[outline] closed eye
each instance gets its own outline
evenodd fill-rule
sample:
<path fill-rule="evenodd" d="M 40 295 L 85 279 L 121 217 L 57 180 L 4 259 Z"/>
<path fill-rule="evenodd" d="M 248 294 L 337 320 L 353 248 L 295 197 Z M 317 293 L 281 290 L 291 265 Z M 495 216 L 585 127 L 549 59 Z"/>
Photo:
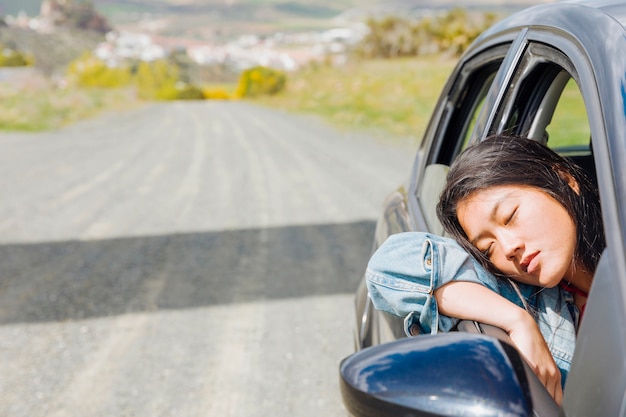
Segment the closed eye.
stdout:
<path fill-rule="evenodd" d="M 490 243 L 487 247 L 487 248 L 481 251 L 484 256 L 488 259 L 490 259 L 491 256 L 493 243 Z"/>
<path fill-rule="evenodd" d="M 517 213 L 518 207 L 515 207 L 514 209 L 506 219 L 504 223 L 506 225 L 507 225 L 513 221 Z"/>

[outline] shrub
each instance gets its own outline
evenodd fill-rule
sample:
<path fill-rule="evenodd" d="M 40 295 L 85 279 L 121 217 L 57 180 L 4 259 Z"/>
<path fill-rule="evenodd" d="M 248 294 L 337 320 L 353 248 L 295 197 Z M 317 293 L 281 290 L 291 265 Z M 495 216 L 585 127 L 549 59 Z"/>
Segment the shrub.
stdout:
<path fill-rule="evenodd" d="M 194 100 L 205 99 L 202 90 L 196 86 L 179 81 L 172 83 L 167 83 L 163 85 L 155 91 L 155 96 L 152 98 L 159 100 Z"/>
<path fill-rule="evenodd" d="M 232 98 L 230 93 L 224 89 L 222 88 L 215 88 L 207 87 L 202 90 L 204 98 L 207 99 L 223 100 L 227 100 Z"/>
<path fill-rule="evenodd" d="M 176 85 L 177 92 L 176 99 L 181 100 L 201 100 L 205 98 L 204 94 L 202 89 L 195 85 L 181 82 L 178 82 Z"/>
<path fill-rule="evenodd" d="M 131 86 L 136 87 L 138 97 L 145 100 L 191 100 L 214 99 L 229 99 L 233 96 L 222 87 L 202 88 L 195 84 L 186 80 L 179 65 L 167 59 L 150 62 L 144 61 L 140 62 L 128 63 L 120 67 L 111 67 L 101 60 L 91 54 L 87 53 L 80 58 L 70 63 L 66 73 L 71 84 L 77 87 L 98 88 L 113 88 Z M 269 80 L 276 84 L 276 80 L 263 76 L 262 80 L 267 83 Z M 254 77 L 259 78 L 258 73 Z"/>
<path fill-rule="evenodd" d="M 128 86 L 132 80 L 132 76 L 131 69 L 127 67 L 109 67 L 101 60 L 90 54 L 85 54 L 80 58 L 71 62 L 67 71 L 68 78 L 79 87 L 98 88 L 116 88 Z"/>
<path fill-rule="evenodd" d="M 7 47 L 0 45 L 0 67 L 12 67 L 29 66 L 33 64 L 33 58 L 23 53 Z"/>
<path fill-rule="evenodd" d="M 180 72 L 178 67 L 165 60 L 150 62 L 144 62 L 140 63 L 137 70 L 136 81 L 139 97 L 150 100 L 154 99 L 159 100 L 177 100 L 204 99 L 203 91 L 198 87 L 192 84 L 180 81 Z"/>
<path fill-rule="evenodd" d="M 460 8 L 456 8 L 436 17 L 413 20 L 396 16 L 391 16 L 380 19 L 370 19 L 367 23 L 369 29 L 368 33 L 356 47 L 354 52 L 367 58 L 393 58 L 443 52 L 459 55 L 468 47 L 475 38 L 497 20 L 497 16 L 492 13 L 470 13 Z"/>
<path fill-rule="evenodd" d="M 262 95 L 273 95 L 283 90 L 286 84 L 286 76 L 284 72 L 261 66 L 257 66 L 243 71 L 240 77 L 236 94 L 237 97 L 254 97 Z"/>
<path fill-rule="evenodd" d="M 178 73 L 176 68 L 170 65 L 163 60 L 152 62 L 141 62 L 138 66 L 136 76 L 136 83 L 139 97 L 143 99 L 167 99 L 168 94 L 175 90 L 175 85 L 178 78 Z"/>

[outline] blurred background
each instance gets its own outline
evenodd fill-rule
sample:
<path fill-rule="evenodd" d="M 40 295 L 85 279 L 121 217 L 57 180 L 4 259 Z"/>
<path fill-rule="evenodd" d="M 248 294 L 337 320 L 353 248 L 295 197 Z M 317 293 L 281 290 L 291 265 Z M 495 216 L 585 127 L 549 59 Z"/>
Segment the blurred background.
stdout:
<path fill-rule="evenodd" d="M 455 59 L 483 29 L 512 12 L 547 0 L 523 0 L 507 2 L 498 0 L 448 1 L 319 1 L 314 4 L 305 1 L 167 0 L 26 0 L 20 1 L 0 0 L 0 68 L 0 107 L 0 130 L 36 130 L 57 128 L 105 109 L 123 107 L 147 100 L 260 98 L 264 103 L 319 114 L 346 126 L 381 129 L 394 133 L 419 137 L 424 121 L 414 114 L 414 108 L 428 108 Z M 414 77 L 413 65 L 439 69 Z M 434 87 L 425 92 L 424 85 Z"/>

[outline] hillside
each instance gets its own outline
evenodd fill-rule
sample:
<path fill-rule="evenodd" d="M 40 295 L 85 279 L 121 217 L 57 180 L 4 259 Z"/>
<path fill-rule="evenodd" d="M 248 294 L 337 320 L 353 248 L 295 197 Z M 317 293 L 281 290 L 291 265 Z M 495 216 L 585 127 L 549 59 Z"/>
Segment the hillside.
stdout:
<path fill-rule="evenodd" d="M 299 32 L 309 30 L 326 29 L 352 20 L 361 21 L 370 17 L 378 17 L 391 14 L 409 16 L 425 9 L 448 9 L 456 7 L 491 10 L 507 13 L 533 4 L 544 3 L 552 0 L 519 0 L 515 1 L 489 0 L 439 0 L 435 2 L 428 0 L 404 0 L 392 1 L 370 0 L 318 0 L 314 2 L 303 0 L 170 0 L 94 0 L 97 9 L 118 27 L 151 29 L 159 35 L 214 41 L 230 39 L 239 35 L 252 33 L 261 35 L 278 32 Z"/>
<path fill-rule="evenodd" d="M 429 0 L 404 0 L 394 1 L 368 0 L 318 0 L 314 2 L 302 0 L 91 0 L 97 10 L 108 18 L 115 27 L 134 31 L 138 30 L 160 36 L 220 42 L 245 34 L 257 34 L 261 35 L 278 32 L 295 32 L 328 28 L 343 23 L 347 20 L 363 20 L 370 16 L 378 17 L 387 14 L 395 14 L 409 16 L 425 9 L 447 9 L 455 7 L 464 7 L 470 9 L 482 9 L 507 13 L 530 5 L 549 2 L 554 0 L 439 0 L 435 3 Z M 21 9 L 31 16 L 37 16 L 41 0 L 0 0 L 0 14 L 17 14 Z"/>
<path fill-rule="evenodd" d="M 279 1 L 273 0 L 257 1 L 251 0 L 243 1 L 205 0 L 188 1 L 158 0 L 94 0 L 96 7 L 118 27 L 133 29 L 139 28 L 152 31 L 158 35 L 220 42 L 244 34 L 266 34 L 278 32 L 293 32 L 322 29 L 332 26 L 332 19 L 359 3 L 357 0 L 320 0 L 315 2 L 295 1 Z M 378 0 L 364 0 L 361 4 L 376 4 Z"/>

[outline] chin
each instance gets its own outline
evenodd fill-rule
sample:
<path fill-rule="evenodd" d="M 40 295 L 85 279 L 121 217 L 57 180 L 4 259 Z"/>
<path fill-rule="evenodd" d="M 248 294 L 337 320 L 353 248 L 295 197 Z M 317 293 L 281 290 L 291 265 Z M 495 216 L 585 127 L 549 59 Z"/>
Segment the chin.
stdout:
<path fill-rule="evenodd" d="M 562 279 L 560 278 L 548 278 L 543 280 L 541 279 L 539 280 L 540 286 L 544 287 L 545 288 L 553 288 L 559 285 Z"/>

